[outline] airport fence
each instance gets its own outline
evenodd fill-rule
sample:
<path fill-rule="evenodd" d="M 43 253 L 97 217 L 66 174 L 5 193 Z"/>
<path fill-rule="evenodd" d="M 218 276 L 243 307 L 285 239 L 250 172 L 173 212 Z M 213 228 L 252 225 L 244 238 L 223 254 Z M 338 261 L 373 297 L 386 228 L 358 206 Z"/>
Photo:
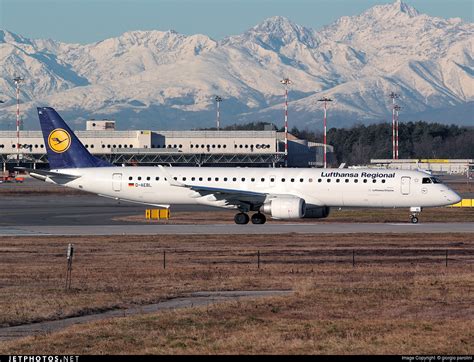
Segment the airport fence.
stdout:
<path fill-rule="evenodd" d="M 339 248 L 335 249 L 313 250 L 290 249 L 268 251 L 254 250 L 198 250 L 170 250 L 162 251 L 163 268 L 172 268 L 192 264 L 217 266 L 222 265 L 254 265 L 258 268 L 268 265 L 314 265 L 345 264 L 355 266 L 410 264 L 433 264 L 447 267 L 451 265 L 459 264 L 474 265 L 474 249 L 466 248 L 434 249 L 412 248 L 356 249 L 350 248 L 344 249 Z"/>

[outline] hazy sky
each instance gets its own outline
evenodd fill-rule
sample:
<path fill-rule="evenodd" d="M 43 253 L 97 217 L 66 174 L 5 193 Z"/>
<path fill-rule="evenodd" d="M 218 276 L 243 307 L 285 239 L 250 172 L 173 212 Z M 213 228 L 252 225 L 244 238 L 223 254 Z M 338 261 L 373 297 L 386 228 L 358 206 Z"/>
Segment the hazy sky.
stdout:
<path fill-rule="evenodd" d="M 341 16 L 358 14 L 375 5 L 393 2 L 385 0 L 219 0 L 46 0 L 0 0 L 0 28 L 5 29 L 32 38 L 49 38 L 65 42 L 88 43 L 114 37 L 131 30 L 167 30 L 172 29 L 183 34 L 205 34 L 217 40 L 229 35 L 240 34 L 268 17 L 277 15 L 286 16 L 298 24 L 317 29 L 329 24 Z M 470 0 L 407 0 L 406 3 L 415 7 L 418 11 L 429 15 L 447 18 L 456 17 L 472 22 L 474 17 L 474 2 Z"/>

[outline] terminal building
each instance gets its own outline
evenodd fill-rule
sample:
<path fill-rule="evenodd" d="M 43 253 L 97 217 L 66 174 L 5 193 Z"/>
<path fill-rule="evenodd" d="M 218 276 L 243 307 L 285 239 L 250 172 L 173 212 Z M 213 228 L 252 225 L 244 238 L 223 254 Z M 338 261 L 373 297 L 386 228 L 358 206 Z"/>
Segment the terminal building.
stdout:
<path fill-rule="evenodd" d="M 86 131 L 75 131 L 76 135 L 92 154 L 117 165 L 145 165 L 168 164 L 178 166 L 245 166 L 280 167 L 285 164 L 284 133 L 272 130 L 258 131 L 158 131 L 142 130 L 116 131 L 114 120 L 91 120 L 86 122 Z M 47 158 L 42 131 L 20 131 L 20 149 L 17 148 L 17 131 L 0 131 L 0 160 L 3 170 L 10 169 L 18 165 L 34 168 L 47 168 Z M 289 167 L 323 167 L 324 145 L 298 139 L 290 134 L 288 138 L 288 158 L 287 162 Z M 333 160 L 333 147 L 327 145 L 328 160 Z"/>

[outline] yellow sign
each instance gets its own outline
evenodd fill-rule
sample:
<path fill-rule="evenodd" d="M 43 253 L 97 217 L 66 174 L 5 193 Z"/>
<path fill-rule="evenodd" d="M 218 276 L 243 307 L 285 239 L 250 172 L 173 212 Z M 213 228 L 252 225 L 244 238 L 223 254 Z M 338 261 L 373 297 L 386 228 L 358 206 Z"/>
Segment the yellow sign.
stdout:
<path fill-rule="evenodd" d="M 49 135 L 48 140 L 48 144 L 51 150 L 57 153 L 62 153 L 68 150 L 71 144 L 71 138 L 69 133 L 63 129 L 58 128 L 58 129 L 53 130 Z"/>

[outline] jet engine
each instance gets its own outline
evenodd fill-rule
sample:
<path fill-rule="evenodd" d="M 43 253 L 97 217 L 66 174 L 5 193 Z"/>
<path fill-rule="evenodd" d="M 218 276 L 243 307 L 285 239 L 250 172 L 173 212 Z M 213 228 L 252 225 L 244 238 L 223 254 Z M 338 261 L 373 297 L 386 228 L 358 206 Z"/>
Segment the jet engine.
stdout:
<path fill-rule="evenodd" d="M 330 211 L 330 207 L 326 206 L 307 206 L 304 218 L 325 218 L 329 215 Z"/>
<path fill-rule="evenodd" d="M 306 207 L 306 203 L 303 199 L 296 197 L 285 197 L 283 198 L 277 198 L 273 199 L 269 202 L 264 204 L 260 209 L 263 213 L 270 214 L 272 218 L 279 219 L 294 219 L 303 218 L 305 214 Z"/>

